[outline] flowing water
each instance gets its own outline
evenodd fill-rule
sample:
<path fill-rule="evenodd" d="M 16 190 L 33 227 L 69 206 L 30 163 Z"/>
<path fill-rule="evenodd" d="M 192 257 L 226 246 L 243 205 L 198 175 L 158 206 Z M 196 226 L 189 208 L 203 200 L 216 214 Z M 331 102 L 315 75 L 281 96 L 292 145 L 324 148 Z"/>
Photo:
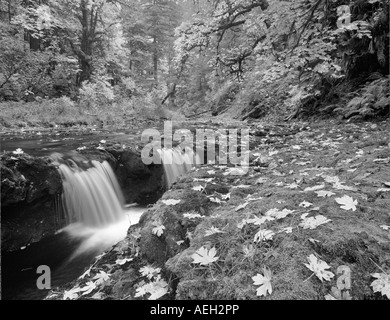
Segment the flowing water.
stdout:
<path fill-rule="evenodd" d="M 63 194 L 58 208 L 66 218 L 68 225 L 53 236 L 46 238 L 38 243 L 32 244 L 23 250 L 5 254 L 2 258 L 2 293 L 3 299 L 43 299 L 49 291 L 37 289 L 36 282 L 39 276 L 36 271 L 39 266 L 45 265 L 50 267 L 52 274 L 51 282 L 52 288 L 64 285 L 74 280 L 82 274 L 87 266 L 93 263 L 96 256 L 109 249 L 115 244 L 125 238 L 130 225 L 137 224 L 142 213 L 147 209 L 136 205 L 125 206 L 123 195 L 111 166 L 106 162 L 91 161 L 86 169 L 84 164 L 82 169 L 75 161 L 70 159 L 59 165 L 59 171 L 63 180 Z M 192 150 L 184 151 L 177 149 L 163 149 L 159 151 L 163 163 L 165 180 L 168 188 L 176 181 L 179 176 L 191 170 L 199 159 Z"/>
<path fill-rule="evenodd" d="M 172 148 L 168 149 L 166 148 L 162 148 L 164 149 L 158 150 L 161 158 L 164 169 L 164 174 L 166 182 L 166 186 L 169 188 L 179 177 L 190 171 L 194 168 L 196 164 L 201 164 L 199 156 L 195 153 L 190 148 L 186 148 L 184 151 L 179 148 Z"/>
<path fill-rule="evenodd" d="M 141 215 L 147 209 L 137 206 L 125 207 L 123 195 L 116 178 L 110 166 L 107 162 L 100 163 L 92 160 L 90 168 L 82 169 L 72 160 L 67 160 L 67 164 L 60 164 L 59 170 L 63 178 L 63 195 L 61 208 L 67 219 L 68 225 L 54 235 L 17 252 L 7 253 L 2 256 L 2 299 L 42 299 L 47 294 L 47 290 L 39 290 L 35 284 L 39 276 L 36 272 L 37 268 L 42 265 L 50 267 L 52 273 L 51 282 L 52 288 L 63 285 L 74 280 L 81 275 L 86 267 L 93 262 L 95 257 L 110 248 L 116 243 L 124 239 L 130 226 L 138 223 Z"/>

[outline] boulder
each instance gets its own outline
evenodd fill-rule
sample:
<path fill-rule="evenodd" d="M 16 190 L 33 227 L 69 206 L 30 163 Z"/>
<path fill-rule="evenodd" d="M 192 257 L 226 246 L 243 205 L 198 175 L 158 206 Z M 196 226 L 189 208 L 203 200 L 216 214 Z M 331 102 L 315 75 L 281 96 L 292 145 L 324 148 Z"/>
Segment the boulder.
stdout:
<path fill-rule="evenodd" d="M 11 251 L 16 250 L 29 244 L 41 240 L 43 237 L 54 234 L 54 232 L 64 225 L 65 221 L 55 213 L 56 203 L 55 199 L 59 197 L 62 191 L 62 183 L 60 175 L 50 158 L 42 158 L 32 157 L 25 154 L 21 155 L 5 154 L 1 156 L 0 169 L 1 167 L 1 216 L 2 220 L 1 227 L 2 251 Z"/>

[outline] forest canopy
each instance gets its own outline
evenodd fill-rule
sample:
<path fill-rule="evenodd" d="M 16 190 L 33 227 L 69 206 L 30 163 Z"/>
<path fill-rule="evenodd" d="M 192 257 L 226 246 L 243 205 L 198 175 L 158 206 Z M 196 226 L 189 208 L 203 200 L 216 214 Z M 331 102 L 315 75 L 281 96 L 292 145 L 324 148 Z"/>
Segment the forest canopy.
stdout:
<path fill-rule="evenodd" d="M 7 116 L 12 118 L 12 112 L 25 103 L 39 104 L 48 109 L 58 105 L 64 114 L 68 108 L 83 114 L 114 113 L 123 114 L 142 114 L 151 117 L 163 118 L 179 115 L 188 117 L 210 111 L 215 115 L 227 112 L 239 119 L 257 118 L 269 115 L 291 118 L 319 114 L 362 119 L 388 115 L 389 111 L 389 0 L 383 0 L 158 0 L 0 0 L 0 104 L 7 104 Z M 3 116 L 2 125 L 7 122 Z"/>

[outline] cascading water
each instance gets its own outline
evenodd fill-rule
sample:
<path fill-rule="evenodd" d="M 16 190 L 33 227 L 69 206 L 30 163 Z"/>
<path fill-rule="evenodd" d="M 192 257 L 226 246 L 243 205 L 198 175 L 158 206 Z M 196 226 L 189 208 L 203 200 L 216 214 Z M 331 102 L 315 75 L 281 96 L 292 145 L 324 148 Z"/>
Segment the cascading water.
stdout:
<path fill-rule="evenodd" d="M 63 179 L 63 204 L 67 219 L 69 224 L 78 222 L 88 227 L 93 227 L 100 228 L 119 222 L 124 216 L 124 198 L 114 173 L 109 164 L 106 162 L 101 163 L 97 161 L 92 161 L 92 166 L 86 170 L 81 169 L 73 160 L 67 160 L 70 165 L 62 164 L 58 167 Z"/>
<path fill-rule="evenodd" d="M 59 171 L 63 179 L 62 209 L 69 225 L 59 232 L 65 232 L 73 238 L 79 238 L 83 239 L 76 251 L 72 255 L 70 260 L 77 256 L 89 251 L 94 251 L 99 252 L 108 248 L 125 238 L 128 228 L 133 224 L 137 224 L 145 208 L 133 207 L 126 209 L 123 195 L 115 175 L 111 167 L 108 162 L 91 161 L 89 167 L 85 169 L 81 168 L 72 160 L 66 160 L 66 164 L 59 165 Z"/>
<path fill-rule="evenodd" d="M 191 148 L 187 148 L 183 151 L 182 149 L 178 148 L 163 148 L 158 151 L 162 161 L 166 183 L 167 188 L 171 187 L 174 182 L 182 175 L 190 171 L 194 168 L 196 164 L 200 164 L 200 158 Z"/>

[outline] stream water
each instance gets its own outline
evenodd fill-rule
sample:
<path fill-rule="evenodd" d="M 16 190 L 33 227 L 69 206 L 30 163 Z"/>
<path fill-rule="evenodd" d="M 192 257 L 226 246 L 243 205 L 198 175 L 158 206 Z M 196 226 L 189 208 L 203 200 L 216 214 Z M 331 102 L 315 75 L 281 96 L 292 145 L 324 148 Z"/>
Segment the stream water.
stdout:
<path fill-rule="evenodd" d="M 113 171 L 107 162 L 100 163 L 93 160 L 89 169 L 80 169 L 73 160 L 67 160 L 68 163 L 59 165 L 59 171 L 63 179 L 63 194 L 62 199 L 63 209 L 69 225 L 52 236 L 41 241 L 30 245 L 16 252 L 2 254 L 2 298 L 8 300 L 36 300 L 45 298 L 49 290 L 38 290 L 37 281 L 40 275 L 36 273 L 39 266 L 48 266 L 51 271 L 51 288 L 62 286 L 78 278 L 99 254 L 112 247 L 116 243 L 125 238 L 130 225 L 137 224 L 142 213 L 147 209 L 136 205 L 125 206 L 124 199 Z M 140 141 L 140 132 L 91 132 L 41 134 L 36 132 L 6 135 L 1 137 L 1 151 L 12 151 L 19 148 L 30 155 L 41 156 L 47 156 L 54 153 L 66 154 L 80 147 L 103 140 L 115 141 L 119 143 L 133 145 Z M 164 166 L 164 171 L 168 187 L 181 175 L 192 169 L 194 164 L 200 161 L 192 151 L 184 153 L 176 149 L 162 149 L 160 153 Z"/>
<path fill-rule="evenodd" d="M 107 250 L 113 245 L 125 238 L 129 225 L 138 223 L 140 217 L 146 209 L 142 207 L 133 207 L 124 211 L 123 218 L 115 224 L 101 228 L 91 228 L 81 224 L 74 224 L 70 225 L 53 236 L 48 237 L 38 243 L 34 243 L 23 250 L 3 254 L 1 263 L 2 273 L 2 299 L 7 300 L 39 300 L 44 299 L 49 290 L 39 290 L 36 283 L 40 274 L 37 274 L 37 268 L 42 265 L 49 266 L 51 271 L 51 286 L 53 289 L 59 286 L 62 286 L 78 278 L 85 270 L 85 268 L 94 262 L 96 256 Z"/>
<path fill-rule="evenodd" d="M 94 163 L 92 167 L 86 171 L 61 165 L 60 171 L 64 178 L 64 202 L 68 205 L 69 225 L 52 236 L 48 237 L 37 243 L 32 244 L 18 251 L 2 254 L 1 268 L 2 286 L 2 299 L 9 300 L 36 300 L 43 299 L 47 294 L 49 290 L 39 290 L 36 283 L 39 276 L 36 269 L 40 266 L 48 266 L 51 271 L 51 288 L 62 286 L 78 278 L 98 255 L 112 247 L 116 243 L 125 238 L 129 226 L 138 223 L 140 217 L 146 208 L 135 205 L 126 208 L 118 185 L 115 176 L 107 163 Z M 1 135 L 1 151 L 12 151 L 18 148 L 31 155 L 38 156 L 48 156 L 53 153 L 61 153 L 65 154 L 77 148 L 104 140 L 116 141 L 128 145 L 133 145 L 140 140 L 137 130 L 130 132 L 105 132 L 92 130 L 88 132 L 69 132 L 55 133 L 25 132 Z"/>

